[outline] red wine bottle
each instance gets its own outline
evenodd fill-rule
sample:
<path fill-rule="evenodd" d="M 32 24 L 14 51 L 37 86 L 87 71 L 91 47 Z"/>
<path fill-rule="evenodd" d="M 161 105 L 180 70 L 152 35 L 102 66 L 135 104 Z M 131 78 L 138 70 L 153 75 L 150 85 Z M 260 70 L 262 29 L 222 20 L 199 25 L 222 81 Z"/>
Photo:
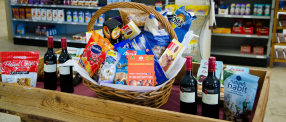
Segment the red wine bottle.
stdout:
<path fill-rule="evenodd" d="M 214 118 L 219 119 L 219 107 L 220 89 L 220 82 L 217 77 L 216 79 L 215 73 L 216 59 L 215 57 L 211 57 L 209 58 L 208 71 L 208 76 L 203 80 L 202 91 L 202 116 Z"/>
<path fill-rule="evenodd" d="M 185 113 L 197 115 L 197 81 L 195 77 L 193 76 L 192 69 L 192 57 L 190 56 L 185 57 L 187 58 L 185 65 L 186 66 L 185 69 L 186 70 L 185 74 L 182 78 L 180 82 L 180 112 Z"/>
<path fill-rule="evenodd" d="M 63 92 L 72 93 L 74 92 L 73 75 L 72 66 L 61 66 L 63 67 L 59 67 L 60 79 L 60 83 L 61 91 Z M 59 57 L 59 64 L 60 64 L 64 63 L 70 59 L 72 59 L 70 55 L 68 54 L 67 47 L 67 43 L 66 38 L 61 38 L 61 42 L 62 52 L 60 56 Z"/>
<path fill-rule="evenodd" d="M 44 89 L 56 90 L 57 88 L 57 57 L 53 49 L 53 38 L 54 37 L 50 36 L 48 38 L 48 51 L 45 53 L 44 58 Z"/>

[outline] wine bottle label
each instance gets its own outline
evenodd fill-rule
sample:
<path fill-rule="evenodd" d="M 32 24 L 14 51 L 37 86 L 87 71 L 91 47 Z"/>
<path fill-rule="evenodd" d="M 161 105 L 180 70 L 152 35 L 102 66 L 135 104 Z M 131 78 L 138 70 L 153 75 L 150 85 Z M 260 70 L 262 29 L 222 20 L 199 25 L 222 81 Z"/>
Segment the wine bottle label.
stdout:
<path fill-rule="evenodd" d="M 213 90 L 204 90 L 204 92 L 202 94 L 202 102 L 206 104 L 210 104 L 213 105 L 218 104 L 219 99 L 217 98 L 219 98 L 219 94 L 208 92 L 209 91 L 215 91 Z"/>
<path fill-rule="evenodd" d="M 60 75 L 69 75 L 70 73 L 70 67 L 68 66 L 62 66 L 64 67 L 59 67 L 59 71 Z"/>
<path fill-rule="evenodd" d="M 51 72 L 56 72 L 57 66 L 56 64 L 50 64 L 48 65 L 44 64 L 44 72 L 53 73 Z"/>
<path fill-rule="evenodd" d="M 180 91 L 180 99 L 182 102 L 189 103 L 194 103 L 195 101 L 195 96 L 196 98 L 195 93 L 196 92 L 184 92 Z"/>

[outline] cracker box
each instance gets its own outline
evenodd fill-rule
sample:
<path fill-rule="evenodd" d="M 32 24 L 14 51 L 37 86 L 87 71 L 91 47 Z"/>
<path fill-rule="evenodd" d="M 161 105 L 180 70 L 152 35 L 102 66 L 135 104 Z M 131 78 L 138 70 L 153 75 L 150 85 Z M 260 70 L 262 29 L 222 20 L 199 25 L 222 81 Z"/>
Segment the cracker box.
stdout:
<path fill-rule="evenodd" d="M 58 21 L 58 15 L 57 10 L 52 10 L 52 17 L 53 21 Z"/>
<path fill-rule="evenodd" d="M 31 12 L 31 8 L 25 8 L 26 15 L 26 19 L 32 19 Z"/>
<path fill-rule="evenodd" d="M 24 8 L 20 8 L 19 11 L 19 18 L 21 19 L 25 19 L 25 9 Z"/>
<path fill-rule="evenodd" d="M 47 19 L 48 21 L 52 21 L 52 10 L 51 9 L 47 9 L 46 11 L 47 15 Z"/>
<path fill-rule="evenodd" d="M 64 21 L 65 15 L 64 14 L 64 10 L 58 10 L 58 21 Z"/>
<path fill-rule="evenodd" d="M 251 52 L 251 46 L 249 45 L 241 45 L 241 48 L 240 53 L 245 54 L 250 54 Z"/>
<path fill-rule="evenodd" d="M 40 9 L 36 9 L 36 20 L 41 20 L 41 10 Z"/>
<path fill-rule="evenodd" d="M 264 47 L 260 46 L 254 46 L 253 49 L 253 55 L 263 55 L 264 53 Z"/>
<path fill-rule="evenodd" d="M 122 24 L 116 20 L 114 19 L 110 19 L 112 20 L 109 20 L 103 23 L 103 27 L 104 37 L 108 39 L 109 39 L 109 40 L 113 45 L 117 43 L 121 42 L 122 38 L 121 30 Z"/>
<path fill-rule="evenodd" d="M 46 20 L 46 9 L 41 9 L 41 20 Z"/>
<path fill-rule="evenodd" d="M 127 85 L 138 86 L 155 86 L 155 79 L 154 62 L 154 55 L 131 55 L 133 56 L 128 56 L 128 80 Z M 139 69 L 141 70 L 138 70 Z"/>

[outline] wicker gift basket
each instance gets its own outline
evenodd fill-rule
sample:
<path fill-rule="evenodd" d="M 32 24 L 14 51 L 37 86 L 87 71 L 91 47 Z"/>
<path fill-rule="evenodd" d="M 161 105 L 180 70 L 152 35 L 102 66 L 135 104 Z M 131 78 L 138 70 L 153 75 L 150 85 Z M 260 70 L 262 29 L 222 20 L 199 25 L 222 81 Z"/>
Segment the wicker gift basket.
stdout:
<path fill-rule="evenodd" d="M 86 86 L 92 90 L 95 91 L 98 98 L 117 101 L 129 103 L 146 106 L 157 108 L 158 108 L 165 104 L 168 100 L 172 87 L 173 81 L 174 83 L 175 78 L 174 78 L 168 83 L 164 86 L 157 90 L 149 92 L 137 92 L 117 89 L 104 86 L 99 86 L 91 82 L 84 78 L 83 83 Z M 166 29 L 169 33 L 172 39 L 177 39 L 176 33 L 175 32 L 168 20 L 159 13 L 154 9 L 143 4 L 132 2 L 115 2 L 117 3 L 110 4 L 103 7 L 96 12 L 92 17 L 89 23 L 88 22 L 87 32 L 93 30 L 94 24 L 98 17 L 105 12 L 106 12 L 112 9 L 119 8 L 133 8 L 141 10 L 147 13 L 151 13 L 164 25 Z"/>

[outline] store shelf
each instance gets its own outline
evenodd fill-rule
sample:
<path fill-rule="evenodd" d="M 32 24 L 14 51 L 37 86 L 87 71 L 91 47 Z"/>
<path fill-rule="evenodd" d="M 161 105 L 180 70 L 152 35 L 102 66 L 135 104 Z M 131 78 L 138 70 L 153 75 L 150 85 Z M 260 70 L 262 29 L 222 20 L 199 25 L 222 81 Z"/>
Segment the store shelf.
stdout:
<path fill-rule="evenodd" d="M 54 41 L 56 41 L 60 42 L 62 37 L 66 37 L 67 41 L 67 42 L 71 43 L 86 44 L 86 42 L 81 40 L 74 40 L 72 39 L 72 35 L 70 34 L 57 34 L 59 35 L 54 35 L 53 37 Z M 40 40 L 44 41 L 43 40 L 45 41 L 48 40 L 48 37 L 42 36 L 35 36 L 35 34 L 31 33 L 27 33 L 24 35 L 13 35 L 14 38 L 29 39 Z"/>
<path fill-rule="evenodd" d="M 272 43 L 275 45 L 286 46 L 286 43 Z"/>
<path fill-rule="evenodd" d="M 286 29 L 286 27 L 280 27 L 280 26 L 275 29 Z"/>
<path fill-rule="evenodd" d="M 236 37 L 251 38 L 259 38 L 268 39 L 269 36 L 264 36 L 252 35 L 238 34 L 228 34 L 216 33 L 212 33 L 213 36 L 221 36 L 232 37 Z"/>
<path fill-rule="evenodd" d="M 88 23 L 84 23 L 74 22 L 68 22 L 64 21 L 64 22 L 57 21 L 53 21 L 39 20 L 24 19 L 12 19 L 12 21 L 18 21 L 33 22 L 48 23 L 63 24 L 79 25 L 88 25 Z M 96 24 L 93 26 L 103 26 L 103 24 Z"/>
<path fill-rule="evenodd" d="M 286 10 L 280 10 L 282 9 L 278 10 L 278 12 L 286 12 Z"/>
<path fill-rule="evenodd" d="M 215 17 L 219 17 L 232 18 L 242 18 L 257 19 L 270 19 L 270 16 L 263 16 L 249 15 L 225 15 L 215 14 Z"/>
<path fill-rule="evenodd" d="M 82 6 L 75 6 L 61 5 L 48 5 L 34 4 L 9 4 L 12 6 L 20 6 L 35 7 L 40 7 L 55 8 L 64 8 L 79 9 L 99 9 L 102 7 L 96 7 Z M 111 9 L 114 10 L 120 10 L 118 8 L 116 9 Z"/>
<path fill-rule="evenodd" d="M 240 50 L 231 48 L 221 47 L 220 48 L 216 47 L 217 48 L 212 48 L 211 51 L 211 55 L 215 55 L 228 56 L 241 57 L 250 58 L 265 59 L 268 57 L 265 55 L 253 55 L 252 53 L 250 54 L 242 54 L 241 55 Z"/>
<path fill-rule="evenodd" d="M 286 60 L 280 59 L 274 59 L 274 62 L 282 62 L 286 63 Z"/>

